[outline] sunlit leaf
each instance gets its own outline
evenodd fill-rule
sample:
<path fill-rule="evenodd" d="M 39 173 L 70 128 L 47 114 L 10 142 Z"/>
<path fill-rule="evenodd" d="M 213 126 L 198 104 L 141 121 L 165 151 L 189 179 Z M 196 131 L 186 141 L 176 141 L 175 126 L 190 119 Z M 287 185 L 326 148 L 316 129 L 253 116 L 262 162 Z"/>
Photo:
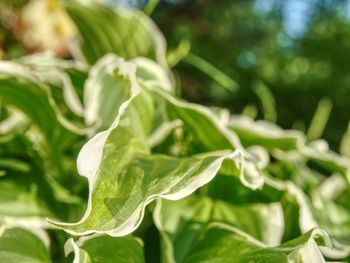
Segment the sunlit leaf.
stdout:
<path fill-rule="evenodd" d="M 37 169 L 41 171 L 42 180 L 45 180 L 51 187 L 56 199 L 65 202 L 76 202 L 77 198 L 72 196 L 68 190 L 62 186 L 67 183 L 66 167 L 63 167 L 63 158 L 64 152 L 68 146 L 72 147 L 71 142 L 78 136 L 73 133 L 70 125 L 65 119 L 50 95 L 49 87 L 32 71 L 31 67 L 15 62 L 5 61 L 0 62 L 0 99 L 4 106 L 9 107 L 14 107 L 26 117 L 26 133 L 22 135 L 22 151 L 25 149 L 32 152 L 28 157 L 35 165 Z M 28 153 L 16 150 L 17 154 L 23 155 Z M 8 151 L 7 155 L 13 154 Z"/>
<path fill-rule="evenodd" d="M 60 123 L 59 118 L 52 105 L 44 85 L 37 80 L 31 73 L 29 69 L 19 64 L 12 62 L 6 62 L 2 61 L 0 65 L 0 98 L 2 103 L 16 107 L 29 117 L 32 122 L 39 128 L 44 135 L 48 144 L 57 144 L 61 138 L 61 136 L 65 136 L 68 132 L 64 126 Z"/>
<path fill-rule="evenodd" d="M 70 1 L 66 3 L 66 10 L 78 28 L 80 35 L 80 51 L 88 63 L 92 64 L 108 53 L 114 53 L 126 59 L 129 59 L 141 56 L 155 60 L 162 65 L 166 66 L 165 53 L 165 41 L 163 36 L 157 27 L 150 18 L 140 11 L 136 10 L 128 10 L 120 8 L 113 8 L 94 3 L 80 4 L 74 1 Z M 96 40 L 100 43 L 96 46 Z"/>
<path fill-rule="evenodd" d="M 250 204 L 239 206 L 218 200 L 213 200 L 206 197 L 196 197 L 192 196 L 178 201 L 173 201 L 159 200 L 154 213 L 154 219 L 157 226 L 161 233 L 163 241 L 162 244 L 162 256 L 165 262 L 181 262 L 191 250 L 198 241 L 208 225 L 212 222 L 222 222 L 236 227 L 248 233 L 257 239 L 271 246 L 280 244 L 284 228 L 284 222 L 282 208 L 278 203 L 264 204 Z"/>
<path fill-rule="evenodd" d="M 238 117 L 233 117 L 230 122 L 228 126 L 235 131 L 240 138 L 242 143 L 244 146 L 259 145 L 263 146 L 268 149 L 272 149 L 293 150 L 297 148 L 299 144 L 303 143 L 305 139 L 302 134 L 296 131 L 285 131 L 280 128 L 274 124 L 263 121 L 259 121 L 255 122 L 247 117 L 242 116 Z"/>
<path fill-rule="evenodd" d="M 199 128 L 202 124 L 211 127 L 220 136 L 217 140 L 219 144 L 215 145 L 203 135 L 198 139 L 210 150 L 227 150 L 223 152 L 211 152 L 180 158 L 173 157 L 160 154 L 152 154 L 147 144 L 147 137 L 152 129 L 154 114 L 154 107 L 151 93 L 146 89 L 141 89 L 134 80 L 130 78 L 126 84 L 130 86 L 130 98 L 121 103 L 118 114 L 113 123 L 109 129 L 96 135 L 84 146 L 78 158 L 78 167 L 80 174 L 88 178 L 90 190 L 89 202 L 87 210 L 81 221 L 74 224 L 59 224 L 71 233 L 80 234 L 95 232 L 105 232 L 115 236 L 128 234 L 137 228 L 142 219 L 145 206 L 158 197 L 169 199 L 180 199 L 190 194 L 203 185 L 209 182 L 216 174 L 225 160 L 229 159 L 236 171 L 236 176 L 240 174 L 240 152 L 235 152 L 229 135 L 220 130 L 206 114 L 192 106 L 179 102 L 174 99 L 167 98 L 169 105 L 183 122 L 196 132 L 200 132 Z M 194 124 L 189 113 L 196 114 L 197 121 L 202 119 L 205 123 Z M 131 70 L 130 74 L 135 74 L 135 70 L 127 64 L 123 64 L 124 70 Z"/>
<path fill-rule="evenodd" d="M 291 262 L 326 262 L 322 254 L 318 245 L 331 247 L 331 243 L 326 233 L 320 230 L 311 231 L 304 235 L 294 240 L 288 242 L 277 247 L 269 247 L 239 229 L 222 224 L 212 224 L 207 230 L 194 247 L 190 251 L 186 258 L 179 262 L 229 262 L 233 260 L 236 262 Z"/>
<path fill-rule="evenodd" d="M 75 241 L 72 239 L 68 240 L 65 246 L 65 250 L 66 254 L 74 252 L 74 263 L 98 262 L 115 263 L 143 263 L 144 261 L 143 244 L 141 240 L 132 236 L 122 237 L 114 237 L 99 235 L 94 235 Z"/>
<path fill-rule="evenodd" d="M 313 190 L 311 196 L 313 205 L 312 210 L 315 217 L 320 226 L 329 233 L 335 247 L 333 251 L 327 251 L 327 257 L 338 259 L 350 256 L 350 224 L 349 226 L 350 218 L 350 207 L 348 203 L 350 195 L 349 189 L 346 180 L 339 174 L 334 174 L 323 181 L 321 185 Z"/>
<path fill-rule="evenodd" d="M 33 74 L 37 75 L 39 79 L 50 87 L 50 92 L 57 105 L 61 110 L 61 112 L 65 112 L 67 117 L 69 111 L 80 117 L 83 115 L 83 106 L 79 96 L 82 91 L 82 89 L 73 78 L 75 73 L 80 73 L 82 77 L 86 77 L 87 65 L 73 61 L 58 59 L 54 55 L 48 52 L 46 53 L 32 55 L 21 58 L 17 61 L 32 69 Z"/>
<path fill-rule="evenodd" d="M 0 236 L 0 261 L 3 262 L 15 263 L 19 262 L 38 263 L 51 262 L 48 248 L 41 238 L 31 231 L 21 228 L 17 227 L 15 228 L 4 229 Z"/>

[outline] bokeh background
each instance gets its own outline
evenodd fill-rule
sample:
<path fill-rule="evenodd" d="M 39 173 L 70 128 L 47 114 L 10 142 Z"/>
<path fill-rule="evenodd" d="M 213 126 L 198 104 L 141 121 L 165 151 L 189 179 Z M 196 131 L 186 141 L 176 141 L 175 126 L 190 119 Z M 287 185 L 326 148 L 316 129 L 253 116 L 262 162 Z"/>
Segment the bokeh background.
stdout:
<path fill-rule="evenodd" d="M 333 150 L 338 151 L 341 140 L 348 127 L 350 111 L 350 1 L 346 0 L 163 0 L 156 4 L 151 16 L 165 35 L 170 52 L 168 58 L 174 69 L 182 96 L 191 101 L 213 106 L 227 107 L 234 113 L 243 113 L 258 119 L 265 119 L 275 122 L 284 128 L 293 128 L 307 133 L 309 139 L 323 138 L 327 140 Z M 4 59 L 13 58 L 50 48 L 63 57 L 69 57 L 68 42 L 74 31 L 64 13 L 52 15 L 40 5 L 40 1 L 13 0 L 9 1 L 0 0 L 0 56 Z M 110 0 L 106 2 L 122 4 L 126 7 L 144 7 L 148 1 Z M 58 1 L 48 0 L 54 9 Z"/>

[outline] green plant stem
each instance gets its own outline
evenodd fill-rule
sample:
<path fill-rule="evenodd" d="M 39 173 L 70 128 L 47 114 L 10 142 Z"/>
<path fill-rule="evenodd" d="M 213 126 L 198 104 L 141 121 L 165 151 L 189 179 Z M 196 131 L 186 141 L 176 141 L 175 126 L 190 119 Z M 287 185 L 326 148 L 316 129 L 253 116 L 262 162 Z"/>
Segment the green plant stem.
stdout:
<path fill-rule="evenodd" d="M 238 89 L 238 85 L 236 81 L 235 81 L 220 70 L 202 58 L 192 53 L 190 53 L 183 59 L 183 63 L 184 62 L 195 67 L 210 77 L 222 86 L 232 92 L 236 92 Z"/>

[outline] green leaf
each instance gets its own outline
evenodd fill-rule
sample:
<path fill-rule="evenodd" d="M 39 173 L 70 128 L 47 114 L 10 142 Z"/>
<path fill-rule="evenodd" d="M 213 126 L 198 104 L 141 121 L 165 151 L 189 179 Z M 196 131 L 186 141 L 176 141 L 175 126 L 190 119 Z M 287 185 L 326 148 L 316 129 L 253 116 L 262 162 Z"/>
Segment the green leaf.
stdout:
<path fill-rule="evenodd" d="M 85 114 L 84 112 L 86 123 L 89 125 L 93 125 L 100 130 L 105 130 L 110 127 L 113 122 L 116 118 L 119 110 L 122 104 L 127 101 L 140 89 L 136 79 L 136 65 L 132 63 L 123 61 L 125 60 L 114 55 L 110 54 L 99 60 L 92 68 L 84 90 Z M 151 101 L 148 105 L 153 106 Z"/>
<path fill-rule="evenodd" d="M 168 70 L 164 67 L 157 63 L 152 60 L 142 57 L 137 58 L 130 60 L 137 65 L 137 72 L 136 74 L 139 81 L 140 79 L 143 83 L 147 83 L 149 85 L 157 85 L 161 87 L 165 90 L 169 92 L 174 92 L 174 77 L 171 71 Z"/>
<path fill-rule="evenodd" d="M 309 144 L 306 144 L 305 137 L 302 133 L 292 130 L 284 130 L 273 124 L 262 121 L 257 121 L 255 122 L 246 117 L 232 117 L 228 125 L 238 135 L 243 146 L 247 147 L 254 145 L 259 145 L 264 147 L 269 150 L 275 150 L 273 153 L 275 157 L 284 159 L 287 158 L 310 159 L 329 171 L 341 173 L 350 182 L 350 160 L 347 158 L 329 150 L 327 142 L 321 140 L 315 141 Z M 289 151 L 293 154 L 288 155 Z"/>
<path fill-rule="evenodd" d="M 213 178 L 221 167 L 224 160 L 228 159 L 235 167 L 239 167 L 235 160 L 241 155 L 237 152 L 227 151 L 206 153 L 183 158 L 179 158 L 158 154 L 151 154 L 147 142 L 147 137 L 151 129 L 153 121 L 152 101 L 147 90 L 135 90 L 139 85 L 135 85 L 130 99 L 125 101 L 119 108 L 119 114 L 109 129 L 96 135 L 82 149 L 78 158 L 78 168 L 80 174 L 88 178 L 90 191 L 88 207 L 84 217 L 78 222 L 74 224 L 55 224 L 74 234 L 83 234 L 95 232 L 104 232 L 115 236 L 128 234 L 137 228 L 143 217 L 145 206 L 153 200 L 159 197 L 170 199 L 180 199 L 190 194 Z"/>
<path fill-rule="evenodd" d="M 33 232 L 22 228 L 17 227 L 13 228 L 5 229 L 3 233 L 0 236 L 0 262 L 16 263 L 20 262 L 37 263 L 51 262 L 50 257 L 49 251 L 47 246 L 40 237 Z"/>
<path fill-rule="evenodd" d="M 206 231 L 196 245 L 191 250 L 187 257 L 182 262 L 189 262 L 193 263 L 198 262 L 231 262 L 234 258 L 234 262 L 274 262 L 278 263 L 287 262 L 303 263 L 318 262 L 326 262 L 320 250 L 319 244 L 330 248 L 331 244 L 327 234 L 323 231 L 318 229 L 311 231 L 296 239 L 288 242 L 277 247 L 269 247 L 255 239 L 246 233 L 236 228 L 223 224 L 212 224 Z"/>
<path fill-rule="evenodd" d="M 339 174 L 334 174 L 323 181 L 321 185 L 311 192 L 311 198 L 313 206 L 312 211 L 315 218 L 321 227 L 329 233 L 335 247 L 334 251 L 331 251 L 326 255 L 330 258 L 339 259 L 347 257 L 350 255 L 350 207 L 348 202 L 350 195 L 349 187 L 345 179 Z"/>
<path fill-rule="evenodd" d="M 53 56 L 50 52 L 35 54 L 18 59 L 17 61 L 27 67 L 31 68 L 33 76 L 35 74 L 39 79 L 50 87 L 50 93 L 60 111 L 65 113 L 65 118 L 69 113 L 73 113 L 75 116 L 82 117 L 83 115 L 83 106 L 79 96 L 81 92 L 82 88 L 73 81 L 73 73 L 79 73 L 85 76 L 87 69 L 87 65 L 73 61 L 60 59 Z"/>
<path fill-rule="evenodd" d="M 298 226 L 302 233 L 306 233 L 312 229 L 319 227 L 312 213 L 311 209 L 311 205 L 310 201 L 305 193 L 296 185 L 290 181 L 280 181 L 275 179 L 265 178 L 267 184 L 275 189 L 284 193 L 287 200 L 281 200 L 284 207 L 291 204 L 295 203 L 298 209 L 296 219 L 298 222 Z M 291 221 L 291 218 L 286 217 L 286 222 Z"/>
<path fill-rule="evenodd" d="M 28 125 L 28 121 L 25 115 L 20 111 L 15 108 L 9 107 L 2 107 L 1 110 L 1 118 L 3 118 L 0 122 L 0 132 L 1 138 L 0 143 L 5 143 L 6 139 L 10 139 L 12 134 L 14 133 L 23 131 Z M 4 112 L 5 110 L 7 114 L 5 116 Z"/>
<path fill-rule="evenodd" d="M 43 134 L 48 144 L 58 146 L 60 143 L 60 139 L 68 133 L 68 132 L 60 122 L 51 102 L 44 84 L 43 84 L 31 74 L 30 69 L 15 62 L 2 61 L 0 65 L 0 98 L 1 102 L 15 107 L 20 110 L 29 117 L 32 122 L 38 127 Z"/>
<path fill-rule="evenodd" d="M 68 146 L 72 148 L 72 141 L 78 137 L 74 133 L 55 103 L 50 93 L 50 89 L 45 83 L 41 81 L 40 74 L 35 72 L 31 66 L 26 66 L 16 62 L 2 61 L 0 64 L 0 99 L 4 106 L 9 107 L 14 107 L 23 113 L 27 118 L 28 129 L 22 136 L 25 142 L 21 142 L 22 148 L 17 155 L 23 156 L 26 152 L 30 152 L 27 157 L 37 168 L 36 172 L 40 173 L 45 181 L 49 183 L 56 199 L 65 202 L 76 202 L 77 198 L 70 194 L 70 192 L 62 186 L 67 184 L 69 173 L 67 173 L 68 169 L 63 165 L 64 153 Z M 73 181 L 69 177 L 69 185 Z M 6 157 L 11 153 L 7 150 Z M 16 135 L 12 132 L 12 136 Z"/>
<path fill-rule="evenodd" d="M 33 157 L 29 163 L 25 163 L 26 167 L 18 169 L 18 164 L 9 166 L 3 167 L 4 175 L 0 177 L 0 217 L 12 218 L 19 220 L 33 218 L 41 218 L 43 221 L 47 217 L 61 218 L 61 220 L 76 219 L 75 213 L 79 215 L 84 208 L 82 199 L 70 193 L 67 189 L 63 187 L 46 175 L 42 167 L 38 167 L 36 162 L 43 162 L 40 158 Z M 1 158 L 0 163 L 1 166 Z"/>
<path fill-rule="evenodd" d="M 85 107 L 84 112 L 85 121 L 87 125 L 93 125 L 96 130 L 104 130 L 110 127 L 115 118 L 122 103 L 129 99 L 135 91 L 139 89 L 138 84 L 143 85 L 161 85 L 166 90 L 170 92 L 173 90 L 172 85 L 171 76 L 168 71 L 153 61 L 145 58 L 136 58 L 127 63 L 124 59 L 112 54 L 107 54 L 92 66 L 84 90 L 84 103 Z"/>
<path fill-rule="evenodd" d="M 80 52 L 89 64 L 93 64 L 107 53 L 114 53 L 126 59 L 129 59 L 142 56 L 147 57 L 156 61 L 161 65 L 166 66 L 165 51 L 165 41 L 163 36 L 152 20 L 146 15 L 138 10 L 127 10 L 120 8 L 112 8 L 101 4 L 91 3 L 82 4 L 75 1 L 66 1 L 66 10 L 78 28 L 80 35 Z"/>
<path fill-rule="evenodd" d="M 41 181 L 36 177 L 30 174 L 18 175 L 11 174 L 11 175 L 0 178 L 0 215 L 17 216 L 23 217 L 34 216 L 40 216 L 44 217 L 53 215 L 51 209 L 49 200 L 52 198 L 47 190 L 48 185 Z M 42 194 L 46 193 L 46 195 Z"/>
<path fill-rule="evenodd" d="M 209 182 L 224 165 L 225 170 L 228 175 L 240 177 L 243 183 L 255 190 L 263 184 L 263 179 L 254 164 L 246 160 L 245 153 L 240 147 L 238 139 L 233 133 L 217 122 L 214 114 L 202 107 L 180 101 L 162 89 L 153 90 L 146 87 L 141 88 L 135 80 L 135 68 L 127 62 L 117 60 L 118 67 L 127 81 L 117 88 L 129 90 L 129 94 L 119 104 L 117 115 L 109 129 L 94 136 L 82 149 L 78 157 L 78 169 L 80 174 L 88 179 L 89 185 L 89 200 L 86 212 L 82 219 L 76 223 L 53 223 L 71 233 L 79 235 L 96 232 L 101 232 L 116 236 L 129 234 L 137 228 L 143 217 L 145 206 L 158 197 L 177 200 L 191 194 L 198 188 Z M 169 155 L 152 153 L 148 143 L 148 138 L 155 127 L 155 105 L 163 105 L 166 115 L 171 115 L 170 119 L 179 118 L 185 128 L 197 135 L 196 144 L 199 149 L 197 153 L 180 158 Z M 200 129 L 207 127 L 213 137 L 209 139 L 206 133 Z"/>
<path fill-rule="evenodd" d="M 350 159 L 336 153 L 328 149 L 328 144 L 324 141 L 316 141 L 311 144 L 299 148 L 300 153 L 304 156 L 310 159 L 325 169 L 331 172 L 336 172 L 342 174 L 347 181 L 350 182 Z"/>
<path fill-rule="evenodd" d="M 174 140 L 170 145 L 169 149 L 162 149 L 162 152 L 177 156 L 190 156 L 198 153 L 222 150 L 236 150 L 240 156 L 242 167 L 238 172 L 237 166 L 228 165 L 225 161 L 221 171 L 224 175 L 238 175 L 243 183 L 248 187 L 255 189 L 260 188 L 263 184 L 264 180 L 261 172 L 258 168 L 258 164 L 254 163 L 256 156 L 241 147 L 240 141 L 236 134 L 228 129 L 215 114 L 214 112 L 207 108 L 199 105 L 179 100 L 170 94 L 161 89 L 156 86 L 147 86 L 154 94 L 158 96 L 164 101 L 168 118 L 173 121 L 178 121 L 183 124 L 178 130 L 180 133 L 180 138 L 178 141 Z M 176 129 L 174 133 L 176 137 Z"/>
<path fill-rule="evenodd" d="M 233 117 L 227 126 L 236 132 L 244 146 L 260 145 L 264 147 L 269 150 L 275 149 L 288 150 L 292 150 L 296 149 L 299 145 L 304 143 L 305 139 L 303 135 L 297 131 L 287 130 L 288 131 L 283 130 L 274 124 L 263 121 L 254 121 L 247 117 L 241 116 L 237 117 Z"/>
<path fill-rule="evenodd" d="M 279 245 L 281 240 L 284 228 L 284 220 L 281 206 L 277 203 L 263 204 L 256 203 L 256 204 L 235 205 L 219 200 L 215 200 L 205 197 L 191 196 L 181 200 L 177 201 L 158 200 L 154 215 L 154 220 L 161 233 L 162 239 L 162 256 L 165 262 L 182 262 L 183 260 L 200 238 L 209 223 L 214 222 L 220 222 L 229 224 L 236 227 L 269 245 Z"/>
<path fill-rule="evenodd" d="M 95 262 L 114 263 L 144 263 L 143 246 L 142 241 L 132 236 L 120 237 L 113 237 L 101 235 L 93 235 L 88 237 L 84 237 L 77 241 L 70 239 L 66 242 L 65 249 L 66 255 L 74 251 L 74 262 L 79 263 Z"/>
<path fill-rule="evenodd" d="M 165 99 L 167 110 L 171 120 L 180 119 L 183 123 L 184 129 L 188 130 L 191 134 L 192 144 L 196 146 L 197 151 L 201 152 L 231 149 L 242 149 L 238 137 L 227 129 L 224 125 L 221 125 L 219 121 L 213 113 L 208 108 L 198 105 L 179 100 L 162 90 L 158 89 L 154 90 Z"/>

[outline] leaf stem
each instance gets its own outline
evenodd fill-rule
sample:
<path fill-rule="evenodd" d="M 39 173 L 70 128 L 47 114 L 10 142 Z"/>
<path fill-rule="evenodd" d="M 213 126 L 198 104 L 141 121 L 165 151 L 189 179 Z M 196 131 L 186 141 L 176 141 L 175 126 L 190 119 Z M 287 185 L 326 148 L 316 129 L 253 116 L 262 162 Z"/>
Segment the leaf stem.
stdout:
<path fill-rule="evenodd" d="M 235 81 L 220 70 L 202 58 L 192 53 L 190 53 L 183 59 L 183 63 L 184 62 L 195 67 L 210 77 L 222 86 L 232 92 L 236 92 L 238 88 L 238 85 L 236 81 Z"/>

